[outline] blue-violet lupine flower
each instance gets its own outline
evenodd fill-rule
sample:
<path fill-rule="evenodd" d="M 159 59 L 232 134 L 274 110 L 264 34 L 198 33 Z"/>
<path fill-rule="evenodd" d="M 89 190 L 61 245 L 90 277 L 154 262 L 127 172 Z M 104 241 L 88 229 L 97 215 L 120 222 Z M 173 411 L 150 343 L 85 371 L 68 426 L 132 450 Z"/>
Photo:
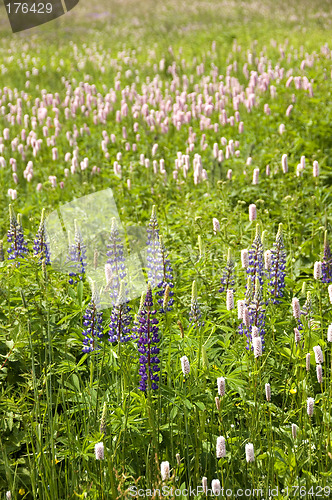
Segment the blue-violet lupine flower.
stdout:
<path fill-rule="evenodd" d="M 261 287 L 259 281 L 258 276 L 256 279 L 254 296 L 252 301 L 249 305 L 250 324 L 251 332 L 254 325 L 258 330 L 258 333 L 261 338 L 263 350 L 265 341 L 264 339 L 265 331 L 265 310 L 266 302 L 263 300 Z M 247 335 L 248 341 L 252 340 L 252 333 L 249 337 Z M 249 341 L 247 347 L 249 349 Z"/>
<path fill-rule="evenodd" d="M 249 265 L 247 269 L 247 273 L 250 277 L 253 285 L 253 293 L 255 293 L 255 287 L 256 279 L 257 277 L 261 286 L 263 285 L 263 246 L 258 223 L 256 226 L 256 234 L 253 242 L 249 251 Z"/>
<path fill-rule="evenodd" d="M 150 282 L 148 285 L 147 292 L 139 320 L 140 322 L 138 345 L 138 350 L 140 354 L 139 361 L 140 365 L 139 374 L 141 378 L 139 387 L 141 391 L 145 391 L 151 387 L 152 391 L 158 389 L 158 384 L 159 378 L 158 373 L 160 369 L 159 365 L 160 361 L 158 357 L 160 350 L 156 345 L 160 342 L 158 326 L 159 321 L 152 317 L 156 314 L 156 310 L 153 309 L 153 300 Z"/>
<path fill-rule="evenodd" d="M 98 350 L 100 349 L 100 340 L 103 336 L 102 317 L 102 311 L 100 311 L 100 300 L 99 295 L 94 284 L 92 290 L 92 297 L 83 317 L 83 323 L 84 329 L 82 333 L 84 337 L 83 342 L 83 346 L 82 351 L 85 353 Z"/>
<path fill-rule="evenodd" d="M 174 296 L 173 286 L 174 288 L 173 279 L 173 270 L 168 257 L 168 253 L 164 245 L 162 236 L 159 236 L 160 250 L 161 256 L 163 277 L 162 284 L 162 288 L 156 292 L 156 296 L 159 297 L 157 300 L 161 307 L 159 311 L 161 313 L 172 310 L 172 306 L 174 301 L 173 294 Z M 167 285 L 169 285 L 169 293 L 166 310 L 163 307 L 165 292 Z"/>
<path fill-rule="evenodd" d="M 245 309 L 248 309 L 249 319 L 250 321 L 249 306 L 252 301 L 253 295 L 253 289 L 252 282 L 250 277 L 248 277 L 247 280 L 245 298 L 243 302 L 241 322 L 238 329 L 239 330 L 239 334 L 243 335 L 244 333 L 248 338 L 250 335 L 250 324 L 248 325 L 245 324 L 244 315 L 243 317 Z"/>
<path fill-rule="evenodd" d="M 139 332 L 140 324 L 139 320 L 144 303 L 145 298 L 145 294 L 143 291 L 141 295 L 140 304 L 137 313 L 134 318 L 133 325 L 132 329 L 133 335 L 136 339 L 139 335 Z"/>
<path fill-rule="evenodd" d="M 78 276 L 81 281 L 85 275 L 86 265 L 86 248 L 80 231 L 77 224 L 77 220 L 74 221 L 75 229 L 74 243 L 71 244 L 69 248 L 69 253 L 67 259 L 70 263 L 70 268 L 73 268 L 73 271 L 69 272 L 70 277 L 69 282 L 70 284 L 77 283 L 76 279 L 75 282 L 73 278 Z"/>
<path fill-rule="evenodd" d="M 9 205 L 10 223 L 10 227 L 7 233 L 7 240 L 10 245 L 7 251 L 9 260 L 14 260 L 19 257 L 20 258 L 24 258 L 28 252 L 27 244 L 24 238 L 24 234 L 23 229 L 20 218 L 16 219 L 16 217 L 12 205 Z"/>
<path fill-rule="evenodd" d="M 42 209 L 41 220 L 34 242 L 34 255 L 40 255 L 40 263 L 43 258 L 45 260 L 45 264 L 50 264 L 50 253 L 49 244 L 46 231 L 45 224 L 45 209 Z"/>
<path fill-rule="evenodd" d="M 152 214 L 148 225 L 147 232 L 147 268 L 148 280 L 150 283 L 152 288 L 162 288 L 163 284 L 164 277 L 163 268 L 163 259 L 160 241 L 159 238 L 159 228 L 157 219 L 156 214 L 156 209 L 155 204 L 152 209 Z"/>
<path fill-rule="evenodd" d="M 197 288 L 195 280 L 194 280 L 192 284 L 191 308 L 189 315 L 190 325 L 194 325 L 195 328 L 204 325 L 204 323 L 200 322 L 201 316 L 202 316 L 200 308 L 197 299 Z"/>
<path fill-rule="evenodd" d="M 226 265 L 224 269 L 223 274 L 221 278 L 221 287 L 218 292 L 223 292 L 228 289 L 233 289 L 235 283 L 234 276 L 234 266 L 235 264 L 233 259 L 232 258 L 230 249 L 229 248 L 228 252 Z"/>
<path fill-rule="evenodd" d="M 113 305 L 115 306 L 120 289 L 120 281 L 126 279 L 126 272 L 124 248 L 117 224 L 115 216 L 112 220 L 109 242 L 107 245 L 108 250 L 107 253 L 108 258 L 107 263 L 108 268 L 107 272 L 111 278 L 107 284 Z M 128 294 L 126 290 L 124 294 Z"/>
<path fill-rule="evenodd" d="M 322 282 L 325 283 L 331 283 L 332 281 L 332 256 L 329 244 L 327 237 L 327 231 L 325 231 L 324 236 L 324 253 L 322 261 Z"/>
<path fill-rule="evenodd" d="M 110 320 L 109 329 L 109 342 L 126 342 L 132 339 L 136 338 L 136 335 L 132 335 L 130 325 L 132 321 L 132 317 L 130 314 L 131 309 L 128 305 L 128 301 L 125 294 L 125 285 L 122 280 L 120 283 L 120 288 L 116 303 L 113 308 Z"/>
<path fill-rule="evenodd" d="M 286 258 L 286 254 L 284 246 L 282 228 L 282 224 L 280 223 L 275 243 L 273 245 L 273 249 L 271 249 L 271 257 L 270 280 L 269 284 L 270 286 L 270 291 L 272 298 L 272 302 L 275 304 L 281 303 L 279 299 L 283 296 L 283 290 L 285 286 L 285 274 Z"/>

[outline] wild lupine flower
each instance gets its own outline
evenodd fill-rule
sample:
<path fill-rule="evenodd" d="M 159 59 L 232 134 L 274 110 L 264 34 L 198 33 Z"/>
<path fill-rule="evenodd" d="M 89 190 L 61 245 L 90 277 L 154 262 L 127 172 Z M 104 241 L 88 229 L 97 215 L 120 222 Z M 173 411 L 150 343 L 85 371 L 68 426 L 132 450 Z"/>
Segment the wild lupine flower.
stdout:
<path fill-rule="evenodd" d="M 161 307 L 159 312 L 163 313 L 167 311 L 171 311 L 174 301 L 174 294 L 173 287 L 174 289 L 173 276 L 173 270 L 168 257 L 168 253 L 163 242 L 162 236 L 159 236 L 160 252 L 160 260 L 162 268 L 161 274 L 162 276 L 162 281 L 158 284 L 161 289 L 157 290 L 156 294 L 159 298 L 157 300 Z M 169 297 L 166 308 L 164 306 L 164 300 L 165 292 L 168 285 L 169 289 Z"/>
<path fill-rule="evenodd" d="M 170 286 L 171 285 L 167 284 L 165 290 L 163 300 L 163 304 L 162 308 L 164 312 L 167 308 L 168 302 L 169 302 L 170 292 Z"/>
<path fill-rule="evenodd" d="M 184 356 L 180 358 L 182 373 L 183 371 L 184 376 L 188 375 L 190 372 L 190 364 L 188 358 L 185 356 Z"/>
<path fill-rule="evenodd" d="M 40 260 L 45 259 L 45 264 L 50 264 L 50 255 L 49 244 L 46 232 L 45 223 L 45 209 L 43 209 L 42 212 L 40 225 L 34 242 L 34 255 L 40 255 Z"/>
<path fill-rule="evenodd" d="M 218 393 L 220 396 L 224 396 L 225 394 L 225 379 L 223 377 L 219 377 L 218 379 L 217 377 L 217 381 Z"/>
<path fill-rule="evenodd" d="M 310 321 L 310 319 L 312 311 L 312 304 L 311 293 L 309 290 L 307 293 L 307 297 L 305 303 L 301 312 L 301 314 L 305 315 L 308 319 L 309 317 L 308 321 Z"/>
<path fill-rule="evenodd" d="M 108 403 L 104 402 L 102 414 L 100 424 L 100 433 L 104 435 L 106 435 L 107 427 L 106 417 L 107 415 L 107 404 Z"/>
<path fill-rule="evenodd" d="M 316 369 L 317 381 L 320 383 L 322 383 L 322 366 L 321 364 L 317 364 Z"/>
<path fill-rule="evenodd" d="M 190 324 L 195 326 L 195 328 L 200 326 L 204 324 L 200 322 L 201 317 L 201 313 L 200 308 L 198 304 L 197 297 L 197 288 L 195 280 L 194 280 L 192 284 L 191 308 L 189 315 Z"/>
<path fill-rule="evenodd" d="M 221 279 L 221 287 L 218 292 L 223 292 L 228 289 L 230 289 L 234 286 L 235 282 L 234 277 L 234 268 L 235 264 L 233 259 L 232 258 L 230 249 L 229 248 L 228 252 L 226 265 L 223 272 Z"/>
<path fill-rule="evenodd" d="M 314 398 L 310 397 L 308 398 L 307 399 L 307 413 L 310 418 L 313 414 L 314 409 L 314 405 L 315 401 Z"/>
<path fill-rule="evenodd" d="M 107 246 L 108 249 L 107 254 L 108 258 L 107 262 L 108 268 L 108 283 L 107 283 L 110 295 L 113 305 L 115 305 L 120 288 L 120 281 L 126 279 L 126 274 L 124 248 L 117 224 L 115 216 L 112 220 L 110 235 Z"/>
<path fill-rule="evenodd" d="M 261 286 L 263 285 L 263 246 L 259 229 L 259 225 L 257 223 L 256 230 L 256 234 L 253 242 L 249 251 L 249 265 L 247 269 L 247 273 L 251 279 L 253 287 L 253 293 L 255 293 L 255 284 L 257 277 Z"/>
<path fill-rule="evenodd" d="M 73 284 L 74 280 L 73 278 L 78 276 L 80 280 L 82 280 L 86 270 L 86 248 L 80 231 L 77 224 L 77 220 L 74 220 L 75 232 L 74 238 L 74 242 L 70 245 L 68 254 L 67 258 L 67 262 L 70 262 L 69 267 L 74 270 L 69 273 L 70 278 L 68 283 Z M 76 284 L 77 280 L 75 280 Z"/>
<path fill-rule="evenodd" d="M 310 369 L 310 357 L 311 357 L 310 353 L 307 353 L 306 358 L 306 371 L 309 371 Z"/>
<path fill-rule="evenodd" d="M 287 173 L 288 171 L 288 167 L 287 154 L 283 154 L 282 157 L 282 167 L 283 173 Z"/>
<path fill-rule="evenodd" d="M 162 461 L 160 465 L 160 469 L 162 480 L 165 481 L 169 479 L 170 477 L 170 469 L 169 462 L 167 461 Z"/>
<path fill-rule="evenodd" d="M 250 325 L 258 328 L 259 333 L 259 337 L 261 340 L 262 348 L 264 348 L 265 322 L 265 301 L 263 300 L 262 293 L 258 278 L 257 277 L 256 282 L 255 292 L 253 300 L 249 305 Z M 249 342 L 252 337 L 249 330 L 246 334 L 248 339 L 248 344 L 247 348 L 249 348 Z"/>
<path fill-rule="evenodd" d="M 220 400 L 218 396 L 215 397 L 215 402 L 217 410 L 218 412 L 220 409 Z"/>
<path fill-rule="evenodd" d="M 257 212 L 256 205 L 254 204 L 250 204 L 249 207 L 249 221 L 254 221 L 257 217 Z"/>
<path fill-rule="evenodd" d="M 141 355 L 139 358 L 140 366 L 139 373 L 141 377 L 140 386 L 139 385 L 140 390 L 145 391 L 149 388 L 151 382 L 151 389 L 154 390 L 158 389 L 158 384 L 159 378 L 158 373 L 160 370 L 159 366 L 160 360 L 158 357 L 160 350 L 156 345 L 160 342 L 158 326 L 159 321 L 152 317 L 156 314 L 156 310 L 153 309 L 153 300 L 150 282 L 148 284 L 147 291 L 142 310 L 141 311 L 139 321 L 140 323 L 138 345 L 138 350 Z"/>
<path fill-rule="evenodd" d="M 211 485 L 212 491 L 214 495 L 218 496 L 220 494 L 221 488 L 220 481 L 218 479 L 214 479 L 213 481 L 212 479 Z"/>
<path fill-rule="evenodd" d="M 0 240 L 0 262 L 3 262 L 4 260 L 4 255 L 3 244 L 3 240 Z"/>
<path fill-rule="evenodd" d="M 135 316 L 132 329 L 133 335 L 136 339 L 138 337 L 139 333 L 140 324 L 139 319 L 140 318 L 142 309 L 144 304 L 145 296 L 144 292 L 143 291 L 141 295 L 140 304 L 137 313 Z"/>
<path fill-rule="evenodd" d="M 296 439 L 297 433 L 297 425 L 293 423 L 292 426 L 292 435 L 293 439 Z"/>
<path fill-rule="evenodd" d="M 268 402 L 271 401 L 271 387 L 269 383 L 266 383 L 265 385 L 265 389 L 266 399 Z"/>
<path fill-rule="evenodd" d="M 318 280 L 322 278 L 322 262 L 318 261 L 317 260 L 314 264 L 314 277 L 317 281 Z"/>
<path fill-rule="evenodd" d="M 98 292 L 93 283 L 92 292 L 92 297 L 90 302 L 83 316 L 83 323 L 84 329 L 82 333 L 84 337 L 83 341 L 83 345 L 82 352 L 87 353 L 101 349 L 100 348 L 100 340 L 103 335 L 102 318 L 103 314 L 100 310 L 100 300 Z"/>
<path fill-rule="evenodd" d="M 103 442 L 100 442 L 95 444 L 95 454 L 96 460 L 100 460 L 104 459 L 104 446 Z"/>
<path fill-rule="evenodd" d="M 128 301 L 126 298 L 125 289 L 125 285 L 122 280 L 120 283 L 120 288 L 116 303 L 113 308 L 110 320 L 109 329 L 109 341 L 113 343 L 114 342 L 126 342 L 132 339 L 136 339 L 136 335 L 131 333 L 130 325 L 132 321 L 132 317 L 130 314 L 131 309 L 128 305 Z"/>
<path fill-rule="evenodd" d="M 324 236 L 324 254 L 323 256 L 321 269 L 322 273 L 322 282 L 325 283 L 331 283 L 332 281 L 332 256 L 329 244 L 327 237 L 327 231 L 325 231 Z M 332 303 L 332 285 L 331 288 L 329 287 L 330 302 Z"/>
<path fill-rule="evenodd" d="M 269 283 L 270 289 L 270 293 L 272 297 L 272 302 L 275 304 L 281 303 L 279 299 L 283 296 L 283 292 L 285 285 L 285 275 L 286 257 L 286 253 L 284 247 L 283 237 L 282 230 L 282 225 L 280 222 L 278 232 L 276 236 L 276 240 L 271 251 L 271 258 L 270 279 Z"/>
<path fill-rule="evenodd" d="M 24 258 L 28 252 L 27 244 L 24 238 L 23 228 L 21 222 L 16 217 L 12 205 L 9 205 L 10 227 L 7 233 L 7 240 L 10 245 L 7 251 L 9 255 L 8 256 L 8 260 L 14 260 L 19 257 L 20 258 Z"/>
<path fill-rule="evenodd" d="M 152 212 L 147 231 L 148 236 L 147 241 L 147 267 L 148 279 L 150 283 L 152 288 L 156 287 L 161 288 L 162 286 L 164 276 L 163 275 L 163 269 L 162 254 L 160 246 L 159 232 L 159 228 L 158 223 L 156 216 L 156 208 L 153 204 Z"/>
<path fill-rule="evenodd" d="M 332 342 L 332 324 L 330 324 L 328 328 L 327 336 L 327 340 L 328 342 Z"/>
<path fill-rule="evenodd" d="M 323 353 L 321 347 L 322 346 L 316 345 L 318 346 L 314 346 L 313 349 L 315 356 L 315 360 L 317 364 L 322 364 L 324 362 Z"/>
<path fill-rule="evenodd" d="M 246 460 L 249 464 L 249 462 L 254 462 L 254 448 L 252 443 L 247 443 L 245 446 Z"/>
<path fill-rule="evenodd" d="M 226 455 L 226 450 L 225 439 L 223 436 L 219 436 L 217 439 L 216 450 L 216 458 L 224 458 Z"/>
<path fill-rule="evenodd" d="M 242 321 L 239 326 L 239 332 L 241 335 L 244 334 L 246 335 L 248 339 L 248 343 L 247 347 L 249 350 L 249 339 L 250 319 L 250 315 L 248 307 L 252 300 L 252 283 L 250 277 L 248 277 L 247 281 L 245 298 L 243 301 L 243 306 L 241 306 L 242 312 L 242 317 L 240 318 Z"/>

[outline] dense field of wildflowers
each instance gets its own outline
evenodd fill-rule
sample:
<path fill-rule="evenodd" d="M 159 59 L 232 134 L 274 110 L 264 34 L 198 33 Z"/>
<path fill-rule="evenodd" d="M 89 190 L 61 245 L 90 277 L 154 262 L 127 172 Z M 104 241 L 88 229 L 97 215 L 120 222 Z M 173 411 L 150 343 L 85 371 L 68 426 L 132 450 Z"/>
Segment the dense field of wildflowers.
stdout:
<path fill-rule="evenodd" d="M 332 498 L 332 255 L 329 242 L 332 238 L 332 55 L 330 2 L 290 5 L 283 1 L 151 3 L 125 1 L 91 7 L 84 1 L 69 15 L 46 26 L 16 36 L 6 31 L 3 10 L 1 15 L 0 154 L 1 207 L 0 284 L 0 497 L 8 499 L 224 498 Z M 48 217 L 62 205 L 94 194 L 106 203 L 88 205 L 83 217 L 69 219 L 69 241 L 60 267 L 53 252 L 62 234 L 49 232 Z M 135 243 L 142 280 L 133 293 L 128 230 L 134 226 L 141 243 Z M 108 217 L 107 206 L 110 189 L 119 214 Z M 98 220 L 104 231 L 96 244 Z"/>

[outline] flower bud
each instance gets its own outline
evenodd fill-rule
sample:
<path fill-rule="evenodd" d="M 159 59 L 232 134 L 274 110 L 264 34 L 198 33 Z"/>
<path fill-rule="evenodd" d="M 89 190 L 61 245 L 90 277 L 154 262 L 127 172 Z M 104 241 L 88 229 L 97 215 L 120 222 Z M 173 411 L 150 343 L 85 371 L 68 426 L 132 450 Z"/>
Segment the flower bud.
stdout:
<path fill-rule="evenodd" d="M 190 372 L 190 366 L 188 358 L 185 356 L 181 357 L 180 359 L 182 371 L 185 376 L 189 374 Z"/>
<path fill-rule="evenodd" d="M 254 448 L 252 443 L 247 443 L 245 446 L 246 460 L 249 464 L 249 462 L 254 462 Z"/>
<path fill-rule="evenodd" d="M 170 477 L 170 471 L 169 462 L 167 461 L 162 461 L 160 465 L 160 469 L 162 480 L 165 481 L 169 479 Z"/>

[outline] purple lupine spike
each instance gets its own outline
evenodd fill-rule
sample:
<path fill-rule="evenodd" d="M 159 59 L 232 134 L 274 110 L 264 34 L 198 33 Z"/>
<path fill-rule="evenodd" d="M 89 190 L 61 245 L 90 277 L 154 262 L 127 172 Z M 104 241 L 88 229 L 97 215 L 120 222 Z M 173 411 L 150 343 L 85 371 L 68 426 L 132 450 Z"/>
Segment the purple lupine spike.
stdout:
<path fill-rule="evenodd" d="M 286 253 L 284 247 L 282 228 L 282 224 L 280 222 L 278 232 L 276 236 L 276 240 L 271 251 L 271 258 L 270 279 L 269 283 L 270 289 L 270 293 L 272 297 L 272 301 L 275 305 L 281 303 L 280 299 L 283 295 L 283 291 L 285 286 L 285 279 Z"/>
<path fill-rule="evenodd" d="M 239 334 L 245 334 L 247 338 L 247 344 L 246 349 L 250 350 L 250 344 L 252 343 L 253 333 L 253 328 L 256 328 L 255 333 L 261 337 L 262 345 L 264 350 L 265 320 L 265 308 L 266 304 L 262 297 L 261 287 L 259 282 L 259 278 L 256 278 L 255 291 L 253 295 L 253 288 L 251 278 L 248 276 L 246 295 L 244 302 L 243 315 L 242 321 L 239 327 Z M 248 317 L 245 319 L 245 314 L 246 308 Z"/>
<path fill-rule="evenodd" d="M 223 292 L 228 289 L 233 289 L 235 283 L 234 276 L 234 268 L 235 264 L 233 259 L 232 258 L 230 249 L 228 249 L 227 261 L 221 279 L 221 287 L 218 292 Z"/>
<path fill-rule="evenodd" d="M 162 288 L 157 291 L 156 294 L 158 298 L 157 300 L 161 307 L 159 311 L 161 313 L 172 310 L 172 306 L 174 302 L 174 297 L 173 299 L 174 294 L 173 287 L 174 289 L 173 276 L 173 270 L 168 257 L 168 253 L 163 242 L 162 236 L 159 236 L 160 249 L 162 265 L 162 271 L 163 275 Z M 165 291 L 168 284 L 169 286 L 169 295 L 167 305 L 165 310 L 163 306 Z"/>
<path fill-rule="evenodd" d="M 139 373 L 141 378 L 139 388 L 144 391 L 151 387 L 152 391 L 158 389 L 158 385 L 159 377 L 158 373 L 160 369 L 159 365 L 160 361 L 158 357 L 160 350 L 156 345 L 160 342 L 158 325 L 159 321 L 153 317 L 157 312 L 153 308 L 153 299 L 150 282 L 148 286 L 146 295 L 139 319 L 140 325 L 138 343 L 138 350 L 140 354 L 139 360 L 140 366 Z"/>
<path fill-rule="evenodd" d="M 332 281 L 332 256 L 329 244 L 327 237 L 327 231 L 325 231 L 324 236 L 324 255 L 322 261 L 322 282 L 325 283 L 331 283 Z"/>
<path fill-rule="evenodd" d="M 249 265 L 246 270 L 251 279 L 253 287 L 253 293 L 255 293 L 255 287 L 256 279 L 257 277 L 261 286 L 263 285 L 263 245 L 260 233 L 259 225 L 257 223 L 256 228 L 256 234 L 250 249 L 249 250 Z"/>
<path fill-rule="evenodd" d="M 133 338 L 138 338 L 139 334 L 139 330 L 140 326 L 139 318 L 141 317 L 141 313 L 144 303 L 145 298 L 145 294 L 143 291 L 141 295 L 140 304 L 137 313 L 135 316 L 132 329 L 133 334 Z"/>
<path fill-rule="evenodd" d="M 239 329 L 239 334 L 243 335 L 244 334 L 246 335 L 249 340 L 250 338 L 250 314 L 249 305 L 251 304 L 253 297 L 253 289 L 252 282 L 250 277 L 248 277 L 247 280 L 245 298 L 243 302 L 244 302 L 242 309 L 242 315 L 241 322 L 238 329 Z M 245 310 L 247 310 L 248 318 L 248 324 L 246 324 L 246 321 L 244 317 Z"/>
<path fill-rule="evenodd" d="M 109 329 L 109 341 L 113 343 L 116 342 L 126 342 L 132 339 L 136 338 L 136 335 L 132 335 L 130 326 L 132 321 L 132 317 L 130 313 L 131 308 L 128 306 L 128 302 L 126 298 L 124 281 L 120 281 L 120 288 L 116 303 L 113 308 L 110 320 Z"/>
<path fill-rule="evenodd" d="M 18 258 L 24 258 L 28 252 L 27 244 L 24 238 L 24 234 L 23 229 L 20 218 L 17 220 L 12 206 L 10 203 L 9 207 L 10 223 L 10 227 L 7 233 L 7 240 L 10 245 L 7 251 L 8 253 L 8 260 L 14 260 Z"/>
<path fill-rule="evenodd" d="M 34 242 L 33 251 L 34 249 L 34 255 L 40 255 L 40 263 L 44 258 L 46 264 L 50 264 L 50 253 L 49 244 L 46 231 L 45 224 L 45 209 L 42 209 L 41 220 Z"/>
<path fill-rule="evenodd" d="M 152 288 L 157 288 L 161 289 L 163 285 L 164 274 L 163 273 L 163 260 L 161 246 L 159 239 L 159 229 L 158 222 L 156 216 L 156 208 L 153 204 L 152 213 L 147 230 L 147 268 L 148 280 L 150 283 Z"/>
<path fill-rule="evenodd" d="M 196 327 L 194 328 L 199 327 L 204 325 L 205 324 L 200 321 L 202 315 L 201 312 L 198 302 L 197 297 L 197 287 L 195 279 L 192 284 L 191 308 L 189 315 L 190 325 Z"/>
<path fill-rule="evenodd" d="M 261 338 L 262 343 L 262 347 L 264 350 L 264 346 L 265 340 L 264 341 L 265 332 L 265 308 L 266 304 L 264 300 L 263 300 L 261 287 L 259 282 L 259 278 L 257 276 L 255 286 L 255 291 L 253 300 L 249 306 L 249 310 L 251 327 L 251 332 L 254 325 L 258 329 L 258 333 Z M 251 341 L 253 336 L 251 335 Z"/>
<path fill-rule="evenodd" d="M 74 220 L 75 230 L 74 243 L 70 244 L 67 260 L 67 262 L 70 262 L 69 266 L 74 270 L 69 273 L 69 283 L 71 284 L 79 282 L 77 279 L 73 279 L 77 277 L 82 280 L 86 270 L 86 248 L 80 231 L 76 219 Z"/>
<path fill-rule="evenodd" d="M 82 333 L 84 337 L 83 341 L 83 345 L 82 352 L 87 353 L 101 349 L 100 348 L 100 340 L 103 335 L 102 318 L 103 314 L 102 311 L 99 311 L 100 305 L 100 300 L 99 295 L 94 285 L 93 286 L 92 297 L 83 317 L 83 323 L 84 329 Z"/>
<path fill-rule="evenodd" d="M 120 281 L 126 279 L 126 270 L 125 261 L 124 248 L 117 224 L 116 217 L 112 218 L 112 222 L 110 234 L 109 241 L 107 245 L 108 250 L 107 253 L 108 258 L 107 263 L 108 268 L 107 271 L 109 275 L 110 279 L 108 284 L 110 296 L 112 300 L 113 305 L 115 305 L 117 300 L 118 295 L 120 290 Z"/>

